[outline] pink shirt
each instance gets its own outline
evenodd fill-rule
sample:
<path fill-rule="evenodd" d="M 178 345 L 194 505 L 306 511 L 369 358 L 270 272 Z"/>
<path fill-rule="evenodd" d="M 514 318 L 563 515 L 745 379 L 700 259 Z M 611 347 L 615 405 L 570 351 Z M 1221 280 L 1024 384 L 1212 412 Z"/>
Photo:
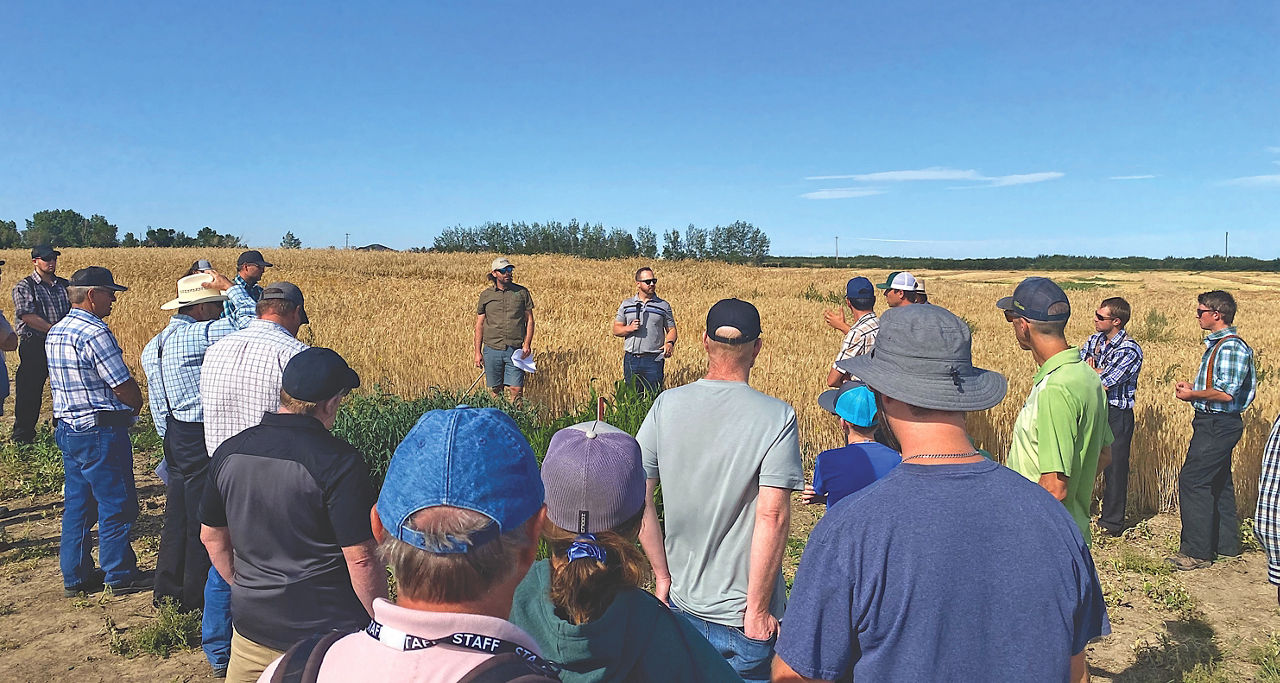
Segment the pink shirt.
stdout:
<path fill-rule="evenodd" d="M 445 645 L 414 651 L 404 651 L 384 644 L 362 631 L 347 636 L 335 642 L 327 652 L 319 672 L 318 683 L 344 683 L 355 680 L 386 681 L 409 681 L 429 683 L 453 683 L 491 656 L 484 653 Z M 420 611 L 400 607 L 379 597 L 374 603 L 375 619 L 386 628 L 431 639 L 446 637 L 456 632 L 466 632 L 499 638 L 541 654 L 535 640 L 521 629 L 506 620 L 488 616 Z M 268 683 L 281 659 L 276 658 L 259 677 L 259 683 Z"/>

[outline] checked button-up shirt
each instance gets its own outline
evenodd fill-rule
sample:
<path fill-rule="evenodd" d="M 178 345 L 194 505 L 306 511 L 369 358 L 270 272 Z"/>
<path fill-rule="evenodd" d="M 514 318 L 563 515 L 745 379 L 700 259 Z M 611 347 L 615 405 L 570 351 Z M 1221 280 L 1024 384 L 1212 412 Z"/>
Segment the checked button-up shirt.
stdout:
<path fill-rule="evenodd" d="M 1139 345 L 1125 330 L 1121 329 L 1109 341 L 1104 333 L 1094 333 L 1080 349 L 1081 360 L 1093 360 L 1107 393 L 1108 403 L 1120 409 L 1133 409 L 1138 379 L 1143 361 L 1143 353 Z"/>
<path fill-rule="evenodd" d="M 238 274 L 233 280 L 233 284 L 241 286 L 248 295 L 255 303 L 260 300 L 263 292 L 263 287 L 257 284 L 250 284 Z M 229 300 L 224 303 L 224 317 L 229 318 L 233 315 L 234 310 L 237 306 L 236 302 Z"/>
<path fill-rule="evenodd" d="M 27 326 L 22 320 L 23 315 L 34 314 L 39 316 L 51 325 L 55 324 L 68 314 L 71 307 L 67 292 L 68 280 L 54 276 L 52 283 L 45 283 L 36 271 L 15 284 L 12 294 L 15 307 L 15 330 L 20 337 L 39 336 L 43 334 Z"/>
<path fill-rule="evenodd" d="M 85 310 L 74 308 L 50 329 L 45 340 L 54 417 L 65 422 L 75 431 L 84 431 L 96 426 L 95 413 L 99 411 L 133 410 L 118 399 L 112 390 L 130 380 L 131 375 L 123 360 L 123 353 L 113 334 L 103 320 Z"/>
<path fill-rule="evenodd" d="M 200 393 L 200 380 L 202 363 L 210 346 L 233 332 L 245 328 L 255 317 L 255 302 L 240 284 L 227 289 L 228 303 L 233 304 L 232 314 L 210 321 L 198 322 L 183 313 L 172 316 L 167 327 L 149 341 L 142 352 L 141 361 L 147 382 L 149 404 L 157 433 L 163 438 L 166 430 L 166 417 L 171 414 L 174 418 L 183 422 L 197 423 L 205 421 Z"/>
<path fill-rule="evenodd" d="M 278 412 L 280 405 L 280 393 L 284 368 L 292 357 L 308 347 L 275 322 L 255 318 L 243 329 L 229 334 L 208 348 L 201 369 L 200 382 L 207 452 L 212 455 L 224 440 L 260 423 L 265 413 Z"/>
<path fill-rule="evenodd" d="M 1232 400 L 1227 402 L 1203 401 L 1193 401 L 1192 406 L 1197 410 L 1204 412 L 1240 413 L 1252 403 L 1256 389 L 1252 350 L 1241 338 L 1231 339 L 1221 342 L 1214 362 L 1213 377 L 1208 377 L 1208 364 L 1214 348 L 1224 337 L 1239 334 L 1233 325 L 1205 336 L 1204 343 L 1206 348 L 1193 386 L 1194 390 L 1216 389 L 1232 396 Z"/>

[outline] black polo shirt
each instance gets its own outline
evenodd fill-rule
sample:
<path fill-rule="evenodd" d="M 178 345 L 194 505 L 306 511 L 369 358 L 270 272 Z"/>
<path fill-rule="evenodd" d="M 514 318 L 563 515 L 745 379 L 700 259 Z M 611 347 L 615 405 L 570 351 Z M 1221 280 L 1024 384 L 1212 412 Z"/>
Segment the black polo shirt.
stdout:
<path fill-rule="evenodd" d="M 353 588 L 341 547 L 357 545 L 373 538 L 369 513 L 376 499 L 361 452 L 328 431 L 319 420 L 302 414 L 265 414 L 262 423 L 228 439 L 213 453 L 211 476 L 201 504 L 200 522 L 210 527 L 229 527 L 234 553 L 235 580 L 232 589 L 232 618 L 238 633 L 257 643 L 283 651 L 305 637 L 333 629 L 359 631 L 370 619 Z"/>

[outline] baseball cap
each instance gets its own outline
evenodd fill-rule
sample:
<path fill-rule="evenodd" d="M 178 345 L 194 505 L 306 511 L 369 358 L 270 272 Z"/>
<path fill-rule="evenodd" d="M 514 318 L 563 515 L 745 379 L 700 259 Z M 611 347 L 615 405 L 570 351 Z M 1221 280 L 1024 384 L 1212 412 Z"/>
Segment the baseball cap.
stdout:
<path fill-rule="evenodd" d="M 242 253 L 237 260 L 237 267 L 249 264 L 253 264 L 265 267 L 270 267 L 274 265 L 266 261 L 260 251 L 254 250 L 250 250 Z"/>
<path fill-rule="evenodd" d="M 533 451 L 513 420 L 499 409 L 461 406 L 453 409 L 429 411 L 420 418 L 394 452 L 375 509 L 384 528 L 391 536 L 433 554 L 463 554 L 523 525 L 539 511 L 544 501 L 544 488 Z M 488 517 L 493 523 L 465 538 L 448 537 L 446 542 L 429 544 L 423 534 L 411 526 L 410 518 L 418 511 L 442 505 L 470 510 Z"/>
<path fill-rule="evenodd" d="M 589 421 L 558 430 L 553 436 L 542 464 L 541 477 L 545 488 L 548 519 L 558 527 L 581 534 L 609 531 L 631 519 L 644 508 L 646 487 L 639 444 L 631 435 L 622 430 L 600 421 Z"/>
<path fill-rule="evenodd" d="M 996 302 L 997 308 L 1012 312 L 1026 319 L 1043 322 L 1067 321 L 1070 316 L 1070 303 L 1064 291 L 1050 279 L 1042 277 L 1028 277 L 1016 286 L 1012 296 L 1006 296 Z"/>
<path fill-rule="evenodd" d="M 841 387 L 828 390 L 819 395 L 818 400 L 820 407 L 859 427 L 868 428 L 874 425 L 877 411 L 873 391 L 862 381 L 847 381 Z"/>
<path fill-rule="evenodd" d="M 491 271 L 495 271 L 502 270 L 508 267 L 514 268 L 514 265 L 506 257 L 501 257 L 494 260 L 491 265 Z"/>
<path fill-rule="evenodd" d="M 733 345 L 748 343 L 756 340 L 761 335 L 761 324 L 758 310 L 751 303 L 735 298 L 719 300 L 709 309 L 706 320 L 706 334 L 712 340 Z M 715 332 L 722 327 L 732 327 L 742 334 L 735 338 L 720 337 Z"/>
<path fill-rule="evenodd" d="M 60 252 L 54 249 L 51 245 L 45 244 L 35 246 L 31 250 L 31 257 L 34 259 L 46 259 L 59 256 Z"/>
<path fill-rule="evenodd" d="M 884 283 L 876 285 L 877 288 L 886 290 L 893 289 L 904 291 L 917 291 L 917 280 L 910 272 L 902 271 L 895 271 L 890 273 Z"/>
<path fill-rule="evenodd" d="M 331 349 L 320 347 L 310 347 L 293 356 L 284 369 L 281 387 L 291 396 L 299 400 L 316 403 L 328 400 L 344 391 L 360 387 L 360 379 L 358 375 L 339 354 Z"/>
<path fill-rule="evenodd" d="M 874 297 L 874 289 L 869 279 L 865 277 L 859 276 L 848 280 L 846 287 L 846 298 L 854 299 Z"/>
<path fill-rule="evenodd" d="M 259 300 L 280 299 L 290 301 L 296 304 L 301 311 L 301 321 L 304 325 L 309 323 L 309 319 L 305 310 L 303 295 L 300 289 L 295 285 L 286 281 L 273 282 L 265 288 Z"/>
<path fill-rule="evenodd" d="M 127 291 L 127 287 L 115 283 L 111 271 L 106 268 L 97 266 L 91 266 L 75 271 L 69 280 L 69 286 L 78 287 L 91 287 L 116 291 Z"/>

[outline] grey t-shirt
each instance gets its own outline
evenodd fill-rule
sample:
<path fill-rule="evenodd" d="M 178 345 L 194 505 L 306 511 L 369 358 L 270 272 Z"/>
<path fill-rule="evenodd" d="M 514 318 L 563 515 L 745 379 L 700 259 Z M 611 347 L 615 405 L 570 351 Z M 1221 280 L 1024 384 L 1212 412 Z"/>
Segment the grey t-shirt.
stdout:
<path fill-rule="evenodd" d="M 762 393 L 741 382 L 701 379 L 691 384 L 664 391 L 658 397 L 637 434 L 647 478 L 661 479 L 665 514 L 665 548 L 672 576 L 671 600 L 678 608 L 712 622 L 741 628 L 746 607 L 750 553 L 759 487 L 765 486 L 796 490 L 804 486 L 795 412 L 790 404 Z M 769 611 L 780 619 L 785 609 L 785 582 L 778 574 Z"/>
<path fill-rule="evenodd" d="M 669 303 L 656 295 L 647 302 L 634 295 L 622 301 L 615 318 L 616 322 L 629 324 L 639 318 L 642 326 L 636 332 L 624 338 L 624 352 L 648 354 L 665 352 L 665 333 L 667 329 L 676 327 L 673 311 Z"/>

